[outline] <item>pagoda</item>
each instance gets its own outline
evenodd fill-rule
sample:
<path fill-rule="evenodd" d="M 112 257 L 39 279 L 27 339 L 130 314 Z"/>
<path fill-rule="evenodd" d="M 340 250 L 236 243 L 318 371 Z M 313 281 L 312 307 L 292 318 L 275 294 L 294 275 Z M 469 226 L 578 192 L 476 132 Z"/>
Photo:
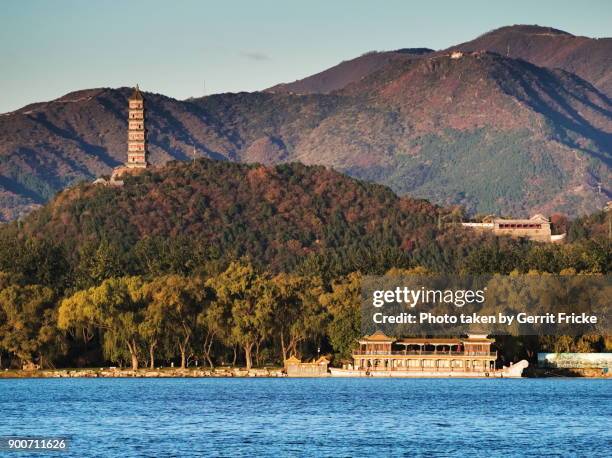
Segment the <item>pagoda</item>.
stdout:
<path fill-rule="evenodd" d="M 128 100 L 128 144 L 127 161 L 125 166 L 129 168 L 147 168 L 148 162 L 146 144 L 145 113 L 144 115 L 144 100 L 137 84 Z"/>

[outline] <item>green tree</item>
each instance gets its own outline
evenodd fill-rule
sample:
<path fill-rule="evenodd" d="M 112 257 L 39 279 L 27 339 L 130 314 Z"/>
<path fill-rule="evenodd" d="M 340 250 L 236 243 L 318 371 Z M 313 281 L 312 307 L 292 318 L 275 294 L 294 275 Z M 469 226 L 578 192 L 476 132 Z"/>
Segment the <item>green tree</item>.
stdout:
<path fill-rule="evenodd" d="M 187 358 L 191 345 L 197 322 L 197 318 L 203 303 L 207 299 L 206 295 L 207 291 L 204 287 L 203 283 L 196 278 L 177 275 L 168 275 L 157 279 L 148 286 L 150 303 L 146 313 L 147 319 L 145 326 L 149 328 L 147 335 L 151 342 L 155 342 L 161 333 L 167 333 L 174 342 L 180 353 L 181 363 L 181 368 L 185 368 L 187 364 Z"/>
<path fill-rule="evenodd" d="M 132 369 L 138 369 L 141 337 L 139 327 L 143 317 L 143 310 L 140 291 L 142 287 L 142 280 L 138 277 L 123 277 L 105 280 L 101 285 L 77 292 L 61 302 L 58 313 L 58 326 L 64 330 L 84 329 L 90 327 L 97 328 L 103 332 L 103 349 L 105 356 L 112 360 L 118 360 L 127 355 L 131 360 Z"/>
<path fill-rule="evenodd" d="M 53 346 L 57 344 L 60 338 L 55 325 L 55 315 L 53 307 L 54 292 L 49 288 L 38 285 L 12 285 L 0 290 L 0 347 L 21 360 L 22 364 L 32 363 L 37 360 L 40 367 L 44 367 L 47 355 L 53 352 Z"/>
<path fill-rule="evenodd" d="M 325 323 L 328 315 L 318 299 L 323 290 L 320 280 L 314 277 L 306 277 L 288 274 L 280 274 L 272 279 L 278 291 L 278 297 L 275 303 L 274 314 L 275 330 L 278 334 L 283 362 L 291 355 L 298 355 L 298 345 L 309 339 L 319 337 L 324 333 Z"/>
<path fill-rule="evenodd" d="M 345 359 L 350 359 L 352 349 L 354 348 L 355 344 L 361 333 L 361 318 L 360 314 L 361 286 L 361 274 L 357 273 L 351 273 L 345 278 L 332 284 L 332 292 L 321 295 L 320 300 L 322 305 L 328 310 L 331 315 L 331 320 L 327 328 L 327 333 L 333 348 L 340 358 Z"/>
<path fill-rule="evenodd" d="M 210 280 L 209 285 L 214 289 L 218 302 L 231 311 L 231 323 L 230 327 L 231 341 L 241 346 L 244 351 L 247 370 L 253 367 L 253 349 L 271 335 L 273 327 L 273 311 L 277 295 L 273 284 L 267 276 L 258 274 L 252 265 L 236 262 L 232 262 L 226 271 Z"/>
<path fill-rule="evenodd" d="M 214 300 L 206 303 L 202 311 L 198 314 L 197 321 L 197 325 L 201 336 L 203 355 L 210 367 L 214 367 L 212 355 L 212 348 L 215 341 L 228 341 L 230 336 L 231 311 L 227 309 L 225 302 Z"/>

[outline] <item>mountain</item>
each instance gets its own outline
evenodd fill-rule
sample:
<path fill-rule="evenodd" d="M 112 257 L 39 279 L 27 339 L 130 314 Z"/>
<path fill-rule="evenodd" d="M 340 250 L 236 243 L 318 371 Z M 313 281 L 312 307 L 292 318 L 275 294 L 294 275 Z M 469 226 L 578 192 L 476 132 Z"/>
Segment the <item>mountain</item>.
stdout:
<path fill-rule="evenodd" d="M 525 60 L 541 67 L 560 68 L 577 75 L 592 84 L 609 97 L 612 97 L 612 38 L 602 38 L 598 39 L 573 35 L 567 32 L 549 27 L 534 25 L 514 25 L 499 28 L 486 33 L 473 40 L 437 52 L 427 48 L 410 48 L 387 52 L 371 52 L 339 64 L 316 74 L 294 82 L 279 84 L 268 89 L 273 92 L 291 92 L 299 94 L 326 93 L 345 88 L 349 84 L 383 68 L 393 61 L 423 56 L 444 55 L 454 51 L 476 52 L 489 51 L 508 57 Z"/>
<path fill-rule="evenodd" d="M 564 212 L 572 216 L 600 210 L 610 197 L 610 169 L 612 146 L 612 105 L 610 99 L 586 80 L 562 69 L 550 69 L 498 54 L 497 52 L 432 53 L 398 52 L 384 58 L 384 64 L 330 93 L 299 93 L 276 90 L 250 93 L 222 94 L 180 101 L 159 94 L 145 93 L 151 162 L 158 165 L 173 159 L 190 160 L 194 155 L 240 162 L 271 164 L 296 161 L 327 166 L 344 173 L 390 186 L 395 192 L 429 200 L 442 205 L 463 205 L 470 211 L 522 216 L 534 213 Z M 0 116 L 0 212 L 5 220 L 13 219 L 46 202 L 54 193 L 73 183 L 106 174 L 125 160 L 128 88 L 102 89 L 78 91 L 53 101 L 34 104 Z"/>
<path fill-rule="evenodd" d="M 358 81 L 368 75 L 396 61 L 401 61 L 435 52 L 431 49 L 425 48 L 406 48 L 394 51 L 384 52 L 370 52 L 353 59 L 341 63 L 323 71 L 291 83 L 281 83 L 265 90 L 269 92 L 276 93 L 280 92 L 300 94 L 311 94 L 316 93 L 325 94 L 342 89 L 351 83 Z"/>
<path fill-rule="evenodd" d="M 450 50 L 475 51 L 485 50 L 495 52 L 508 57 L 519 58 L 543 67 L 554 68 L 560 68 L 577 75 L 595 86 L 609 97 L 612 97 L 612 38 L 603 38 L 597 39 L 575 35 L 549 27 L 543 27 L 535 25 L 514 25 L 500 28 L 482 35 L 474 40 L 450 48 Z"/>

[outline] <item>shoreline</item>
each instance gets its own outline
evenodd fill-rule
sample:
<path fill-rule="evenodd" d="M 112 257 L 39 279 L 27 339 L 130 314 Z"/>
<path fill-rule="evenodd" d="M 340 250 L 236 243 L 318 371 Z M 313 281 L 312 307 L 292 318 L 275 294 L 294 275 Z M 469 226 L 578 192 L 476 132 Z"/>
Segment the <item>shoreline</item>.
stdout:
<path fill-rule="evenodd" d="M 175 368 L 152 369 L 146 368 L 136 370 L 113 368 L 81 368 L 30 370 L 15 370 L 7 369 L 0 371 L 0 379 L 66 378 L 331 378 L 330 374 L 322 376 L 306 377 L 288 377 L 284 370 L 278 366 L 268 368 L 253 368 L 249 370 L 242 368 L 189 368 L 185 369 Z M 534 368 L 527 372 L 522 378 L 575 378 L 612 379 L 612 373 L 603 374 L 601 369 L 575 369 L 571 371 Z M 474 377 L 425 377 L 396 377 L 404 379 L 408 378 L 470 379 Z M 347 377 L 351 378 L 379 378 L 377 377 Z M 395 377 L 385 377 L 386 379 Z"/>
<path fill-rule="evenodd" d="M 144 368 L 135 370 L 115 368 L 69 368 L 67 369 L 45 369 L 32 371 L 24 370 L 5 370 L 0 373 L 0 379 L 33 378 L 263 378 L 270 378 L 287 377 L 282 368 L 253 368 L 249 370 L 242 368 L 188 368 L 184 369 L 178 368 L 168 368 L 156 369 Z"/>

